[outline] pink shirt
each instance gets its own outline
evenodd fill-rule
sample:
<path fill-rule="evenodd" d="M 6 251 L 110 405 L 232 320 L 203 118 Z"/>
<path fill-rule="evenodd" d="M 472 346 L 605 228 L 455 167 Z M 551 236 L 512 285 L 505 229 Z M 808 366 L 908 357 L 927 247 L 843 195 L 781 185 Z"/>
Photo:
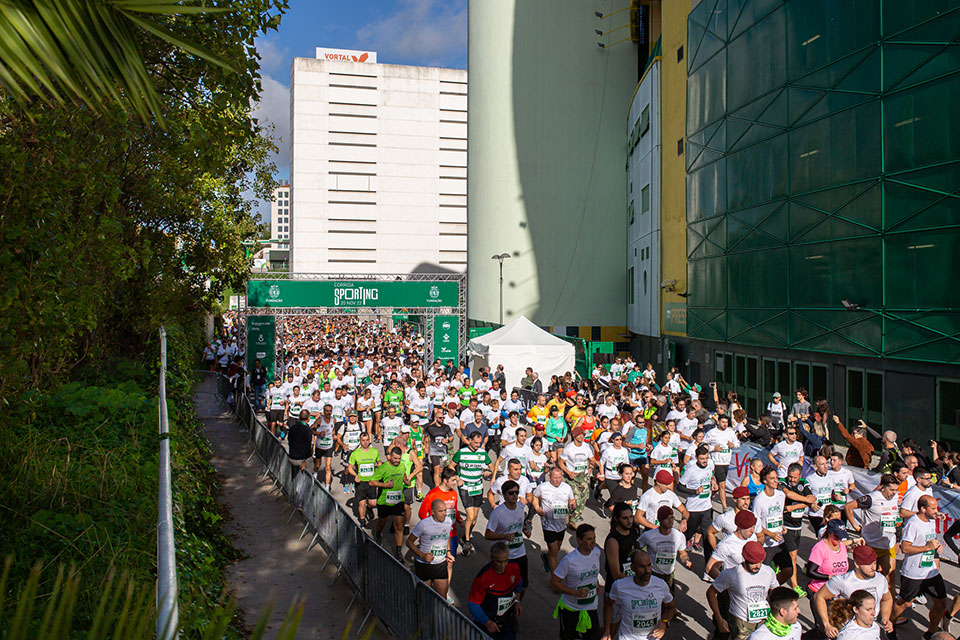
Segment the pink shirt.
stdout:
<path fill-rule="evenodd" d="M 808 561 L 812 563 L 820 573 L 830 576 L 847 573 L 849 567 L 848 556 L 846 548 L 842 543 L 837 551 L 831 550 L 827 544 L 826 540 L 821 540 L 815 544 L 810 553 Z M 811 580 L 808 586 L 811 592 L 816 592 L 826 581 Z"/>

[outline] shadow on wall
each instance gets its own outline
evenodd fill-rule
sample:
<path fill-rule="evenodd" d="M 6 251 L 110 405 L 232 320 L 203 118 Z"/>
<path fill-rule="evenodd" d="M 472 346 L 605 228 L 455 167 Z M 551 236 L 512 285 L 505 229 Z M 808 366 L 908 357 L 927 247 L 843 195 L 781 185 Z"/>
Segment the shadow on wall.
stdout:
<path fill-rule="evenodd" d="M 412 274 L 433 274 L 456 275 L 460 274 L 462 272 L 455 271 L 432 263 L 422 262 L 415 267 L 409 272 Z"/>
<path fill-rule="evenodd" d="M 626 43 L 608 51 L 597 48 L 596 21 L 591 4 L 575 0 L 515 0 L 512 85 L 514 125 L 520 186 L 526 212 L 526 221 L 516 220 L 517 229 L 503 229 L 507 235 L 528 224 L 538 283 L 538 292 L 523 292 L 524 283 L 505 277 L 504 292 L 513 290 L 536 303 L 527 310 L 522 300 L 507 293 L 506 322 L 523 313 L 539 325 L 625 325 L 626 233 L 625 123 L 631 95 L 636 83 L 636 44 Z"/>

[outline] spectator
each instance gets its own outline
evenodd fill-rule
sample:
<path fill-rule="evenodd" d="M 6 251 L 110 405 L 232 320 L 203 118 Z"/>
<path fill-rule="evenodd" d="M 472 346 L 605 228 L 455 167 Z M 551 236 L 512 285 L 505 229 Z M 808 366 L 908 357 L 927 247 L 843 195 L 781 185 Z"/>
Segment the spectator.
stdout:
<path fill-rule="evenodd" d="M 897 445 L 897 434 L 893 431 L 889 430 L 884 432 L 881 442 L 881 452 L 878 464 L 872 469 L 874 472 L 889 473 L 892 465 L 895 461 L 902 460 L 904 456 Z"/>
<path fill-rule="evenodd" d="M 849 444 L 845 460 L 847 465 L 863 469 L 869 468 L 873 452 L 873 446 L 866 437 L 866 427 L 864 422 L 860 420 L 858 425 L 854 427 L 852 433 L 848 431 L 840 421 L 839 416 L 833 415 L 833 419 L 840 433 Z"/>

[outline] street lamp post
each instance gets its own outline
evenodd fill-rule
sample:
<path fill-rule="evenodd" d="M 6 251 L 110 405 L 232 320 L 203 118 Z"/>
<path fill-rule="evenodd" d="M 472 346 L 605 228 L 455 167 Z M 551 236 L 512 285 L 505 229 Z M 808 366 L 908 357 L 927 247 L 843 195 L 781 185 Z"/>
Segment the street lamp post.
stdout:
<path fill-rule="evenodd" d="M 503 314 L 503 260 L 511 257 L 509 253 L 504 252 L 500 254 L 495 255 L 490 259 L 498 260 L 499 264 L 499 293 L 500 311 L 499 316 L 500 324 L 502 327 L 504 323 Z"/>

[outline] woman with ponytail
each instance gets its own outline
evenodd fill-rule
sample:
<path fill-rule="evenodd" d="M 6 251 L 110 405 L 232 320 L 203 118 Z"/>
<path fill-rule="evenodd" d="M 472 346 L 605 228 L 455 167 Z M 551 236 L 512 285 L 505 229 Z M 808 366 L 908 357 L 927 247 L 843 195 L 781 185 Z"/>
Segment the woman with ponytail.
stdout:
<path fill-rule="evenodd" d="M 880 627 L 875 623 L 876 613 L 876 601 L 873 595 L 865 590 L 858 590 L 853 592 L 848 599 L 835 599 L 831 605 L 829 617 L 831 625 L 840 630 L 836 640 L 880 640 Z"/>

